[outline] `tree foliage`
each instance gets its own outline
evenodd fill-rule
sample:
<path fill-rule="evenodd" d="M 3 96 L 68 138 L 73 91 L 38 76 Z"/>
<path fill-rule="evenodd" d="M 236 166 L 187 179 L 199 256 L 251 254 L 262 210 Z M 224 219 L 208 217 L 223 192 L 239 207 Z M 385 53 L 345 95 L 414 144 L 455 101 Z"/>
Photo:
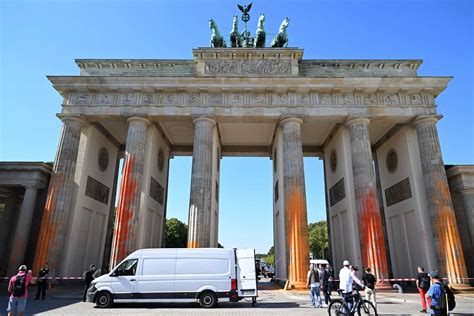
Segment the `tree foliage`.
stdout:
<path fill-rule="evenodd" d="M 320 221 L 315 223 L 311 223 L 308 225 L 309 237 L 309 248 L 312 253 L 314 258 L 325 259 L 329 258 L 329 247 L 328 236 L 327 221 Z"/>
<path fill-rule="evenodd" d="M 187 244 L 187 237 L 188 229 L 187 225 L 182 222 L 176 218 L 171 218 L 166 220 L 165 237 L 165 248 L 186 248 Z"/>
<path fill-rule="evenodd" d="M 256 254 L 256 258 L 261 260 L 270 265 L 274 265 L 275 262 L 274 247 L 273 245 L 266 254 Z"/>

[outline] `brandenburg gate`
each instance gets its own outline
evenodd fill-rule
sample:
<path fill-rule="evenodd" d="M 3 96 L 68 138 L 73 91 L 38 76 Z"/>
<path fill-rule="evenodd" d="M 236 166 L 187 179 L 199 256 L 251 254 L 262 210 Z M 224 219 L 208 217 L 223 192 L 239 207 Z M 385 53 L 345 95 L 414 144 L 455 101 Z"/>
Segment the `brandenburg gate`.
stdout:
<path fill-rule="evenodd" d="M 338 267 L 345 258 L 360 266 L 370 266 L 379 279 L 413 276 L 418 265 L 437 269 L 453 283 L 463 283 L 467 274 L 435 124 L 441 117 L 436 110 L 436 98 L 446 87 L 451 77 L 417 76 L 421 60 L 304 60 L 302 48 L 220 48 L 194 48 L 191 60 L 131 60 L 85 59 L 75 60 L 81 72 L 79 76 L 48 76 L 51 82 L 64 99 L 58 116 L 63 126 L 36 250 L 34 270 L 47 261 L 54 276 L 80 275 L 91 262 L 100 266 L 106 261 L 114 265 L 137 248 L 162 247 L 168 190 L 169 161 L 175 156 L 193 156 L 190 194 L 188 247 L 218 247 L 220 159 L 227 156 L 264 156 L 273 160 L 273 216 L 276 275 L 297 287 L 304 284 L 309 261 L 307 211 L 303 161 L 304 156 L 320 157 L 324 163 L 327 207 L 333 266 Z M 114 212 L 116 183 L 120 183 L 118 206 Z M 118 172 L 120 158 L 124 158 L 122 175 Z"/>

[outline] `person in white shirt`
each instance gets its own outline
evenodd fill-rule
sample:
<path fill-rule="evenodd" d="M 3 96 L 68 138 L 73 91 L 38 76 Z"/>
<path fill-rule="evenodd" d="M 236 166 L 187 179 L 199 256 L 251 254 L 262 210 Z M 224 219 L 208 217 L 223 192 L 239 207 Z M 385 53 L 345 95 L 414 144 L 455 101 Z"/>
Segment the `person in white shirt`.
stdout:
<path fill-rule="evenodd" d="M 353 281 L 355 281 L 363 288 L 365 287 L 364 286 L 360 280 L 354 275 L 353 271 L 349 268 L 350 264 L 348 260 L 344 260 L 343 265 L 344 267 L 340 270 L 339 277 L 340 282 L 339 287 L 341 291 L 342 289 L 342 294 L 344 298 L 345 298 L 353 293 L 352 292 Z M 351 299 L 348 303 L 349 309 L 353 308 L 352 307 L 352 301 Z"/>

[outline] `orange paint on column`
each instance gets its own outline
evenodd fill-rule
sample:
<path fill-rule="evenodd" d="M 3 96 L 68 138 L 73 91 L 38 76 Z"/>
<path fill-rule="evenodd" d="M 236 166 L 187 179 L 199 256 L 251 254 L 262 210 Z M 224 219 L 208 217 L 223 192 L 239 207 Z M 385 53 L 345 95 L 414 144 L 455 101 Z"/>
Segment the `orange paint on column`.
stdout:
<path fill-rule="evenodd" d="M 290 255 L 288 265 L 288 278 L 291 284 L 294 284 L 296 287 L 305 286 L 309 255 L 307 218 L 306 203 L 305 198 L 298 188 L 285 194 L 286 235 L 288 251 Z"/>
<path fill-rule="evenodd" d="M 187 244 L 187 248 L 200 248 L 200 246 L 198 242 L 196 241 L 188 241 Z"/>
<path fill-rule="evenodd" d="M 369 266 L 375 273 L 378 278 L 388 278 L 388 268 L 386 255 L 386 251 L 383 232 L 381 215 L 378 206 L 376 193 L 374 189 L 369 189 L 366 193 L 362 201 L 363 205 L 360 215 L 359 221 L 361 250 L 362 261 L 364 266 Z"/>
<path fill-rule="evenodd" d="M 56 224 L 53 219 L 53 213 L 56 203 L 57 188 L 60 188 L 62 185 L 62 176 L 58 175 L 53 175 L 48 194 L 41 222 L 40 230 L 38 238 L 38 242 L 36 248 L 34 262 L 32 268 L 34 272 L 39 271 L 46 262 L 54 264 L 49 258 L 49 253 L 53 239 L 56 234 Z"/>
<path fill-rule="evenodd" d="M 111 260 L 111 266 L 114 266 L 127 256 L 131 248 L 129 243 L 133 241 L 133 211 L 131 204 L 133 203 L 137 188 L 137 184 L 134 180 L 132 174 L 135 163 L 134 157 L 130 156 L 125 162 L 120 189 L 119 202 L 117 208 L 117 215 L 115 226 L 113 245 Z"/>
<path fill-rule="evenodd" d="M 438 194 L 434 202 L 435 206 L 438 211 L 436 215 L 434 226 L 435 234 L 435 245 L 437 249 L 438 256 L 442 256 L 440 261 L 441 261 L 443 272 L 447 274 L 447 276 L 459 283 L 464 282 L 460 278 L 468 276 L 467 274 L 464 256 L 462 249 L 460 236 L 457 227 L 454 211 L 449 205 L 450 197 L 449 189 L 447 183 L 438 178 L 436 181 L 436 187 Z M 436 237 L 438 237 L 438 241 L 436 244 Z"/>

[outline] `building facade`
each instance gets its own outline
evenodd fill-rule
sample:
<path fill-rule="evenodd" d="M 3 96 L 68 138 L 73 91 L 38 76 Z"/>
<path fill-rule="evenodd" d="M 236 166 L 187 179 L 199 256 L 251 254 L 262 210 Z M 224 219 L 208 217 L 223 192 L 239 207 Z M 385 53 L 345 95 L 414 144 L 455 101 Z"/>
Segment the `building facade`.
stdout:
<path fill-rule="evenodd" d="M 467 272 L 461 240 L 466 233 L 459 232 L 435 126 L 440 117 L 436 110 L 436 97 L 447 87 L 450 77 L 424 77 L 416 75 L 421 60 L 304 60 L 301 48 L 199 48 L 193 50 L 193 60 L 75 60 L 80 69 L 80 76 L 48 76 L 64 100 L 59 114 L 63 127 L 36 248 L 34 269 L 49 261 L 53 275 L 79 275 L 92 262 L 101 265 L 106 261 L 113 265 L 138 248 L 162 247 L 168 187 L 169 159 L 178 155 L 193 156 L 190 194 L 188 247 L 218 247 L 220 158 L 227 156 L 267 156 L 273 160 L 274 243 L 277 276 L 288 281 L 291 286 L 298 287 L 305 285 L 308 257 L 308 232 L 303 157 L 314 156 L 324 160 L 327 209 L 333 262 L 336 267 L 346 258 L 360 266 L 370 266 L 380 280 L 414 275 L 417 266 L 437 268 L 455 284 L 467 283 Z M 118 205 L 114 215 L 114 190 L 120 182 Z M 119 180 L 118 161 L 124 157 L 122 176 Z M 472 213 L 471 203 L 466 208 Z"/>

